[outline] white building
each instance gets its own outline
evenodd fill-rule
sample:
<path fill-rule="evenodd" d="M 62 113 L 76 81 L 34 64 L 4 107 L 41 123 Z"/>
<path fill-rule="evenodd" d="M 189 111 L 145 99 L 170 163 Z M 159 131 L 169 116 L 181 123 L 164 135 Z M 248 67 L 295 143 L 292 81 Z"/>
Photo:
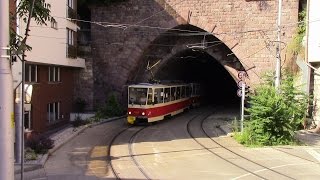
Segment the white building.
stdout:
<path fill-rule="evenodd" d="M 74 86 L 74 79 L 76 74 L 80 69 L 85 67 L 85 60 L 77 57 L 77 32 L 79 28 L 76 21 L 70 19 L 77 19 L 76 5 L 77 0 L 46 0 L 51 6 L 51 15 L 56 21 L 48 21 L 47 25 L 40 25 L 33 21 L 31 22 L 29 36 L 26 43 L 32 47 L 32 51 L 26 53 L 26 60 L 25 79 L 27 84 L 33 84 L 32 101 L 30 106 L 26 105 L 25 120 L 25 128 L 39 132 L 43 132 L 61 125 L 67 123 L 72 110 Z M 21 19 L 17 23 L 17 32 L 23 37 L 25 33 L 26 23 Z M 13 71 L 14 79 L 19 80 L 21 68 L 15 64 Z"/>

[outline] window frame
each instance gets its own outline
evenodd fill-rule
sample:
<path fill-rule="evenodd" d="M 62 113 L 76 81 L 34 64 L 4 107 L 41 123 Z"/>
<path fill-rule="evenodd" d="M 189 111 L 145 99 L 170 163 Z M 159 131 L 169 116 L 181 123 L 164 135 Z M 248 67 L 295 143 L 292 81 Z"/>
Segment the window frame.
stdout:
<path fill-rule="evenodd" d="M 37 83 L 38 81 L 38 66 L 33 64 L 26 64 L 25 67 L 25 76 L 24 78 L 25 82 L 32 83 Z M 35 77 L 32 77 L 33 76 Z"/>
<path fill-rule="evenodd" d="M 49 66 L 48 69 L 48 82 L 61 82 L 61 72 L 60 67 L 56 66 Z M 51 69 L 53 73 L 53 75 L 51 75 L 51 74 Z M 54 77 L 51 77 L 52 76 Z"/>
<path fill-rule="evenodd" d="M 77 33 L 73 30 L 69 28 L 66 28 L 67 32 L 67 45 L 75 46 L 75 33 Z"/>
<path fill-rule="evenodd" d="M 61 102 L 51 102 L 53 103 L 48 103 L 47 106 L 47 119 L 49 123 L 53 123 L 61 119 Z M 52 113 L 51 111 L 52 109 Z M 53 119 L 52 117 L 53 115 Z"/>
<path fill-rule="evenodd" d="M 74 0 L 67 0 L 67 6 L 73 9 L 75 9 L 75 6 L 74 8 L 75 4 Z"/>

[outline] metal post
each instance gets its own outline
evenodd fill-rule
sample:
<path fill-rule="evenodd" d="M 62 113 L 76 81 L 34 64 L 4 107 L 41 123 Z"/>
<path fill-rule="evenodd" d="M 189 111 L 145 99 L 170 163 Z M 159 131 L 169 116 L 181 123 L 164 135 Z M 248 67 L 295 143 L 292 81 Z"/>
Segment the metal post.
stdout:
<path fill-rule="evenodd" d="M 17 82 L 21 84 L 16 87 L 15 88 L 14 86 L 16 95 L 14 111 L 15 111 L 15 155 L 15 159 L 18 164 L 22 162 L 21 151 L 22 151 L 21 146 L 22 143 L 21 138 L 22 137 L 21 133 L 21 126 L 23 126 L 22 121 L 22 115 L 24 114 L 21 114 L 22 105 L 21 98 L 23 90 L 22 91 L 21 81 Z M 17 24 L 16 31 L 17 35 L 20 35 L 20 19 L 18 13 L 16 16 L 16 26 Z M 18 7 L 20 3 L 20 0 L 16 0 L 16 7 Z M 19 72 L 22 72 L 19 70 L 23 68 L 21 68 L 18 70 L 13 68 L 12 66 L 13 70 L 12 69 L 13 73 L 15 70 Z M 15 62 L 13 66 L 14 66 L 18 63 L 21 64 L 20 60 L 16 61 L 18 62 Z M 21 58 L 20 55 L 17 54 L 17 55 L 19 59 Z M 15 78 L 15 75 L 12 76 Z"/>
<path fill-rule="evenodd" d="M 21 137 L 21 160 L 22 158 L 21 167 L 21 180 L 25 179 L 24 178 L 24 129 L 24 116 L 25 94 L 24 88 L 25 80 L 25 49 L 23 49 L 22 60 L 22 81 L 21 85 L 22 87 L 22 94 L 21 99 L 22 107 L 21 112 L 22 110 L 22 116 Z M 29 36 L 28 31 L 29 33 L 29 28 L 33 12 L 35 1 L 36 0 L 33 0 L 29 11 L 29 15 L 26 28 L 25 31 L 25 37 L 22 42 L 25 46 L 28 36 Z"/>
<path fill-rule="evenodd" d="M 245 94 L 245 88 L 246 84 L 244 83 L 242 83 L 242 89 L 241 104 L 241 134 L 243 132 L 243 128 L 244 118 L 244 108 Z"/>
<path fill-rule="evenodd" d="M 277 42 L 278 42 L 276 50 L 276 58 L 277 56 L 276 67 L 275 84 L 275 88 L 278 89 L 280 85 L 281 71 L 281 25 L 282 7 L 282 0 L 278 0 L 278 15 L 277 26 L 278 30 L 277 31 Z"/>
<path fill-rule="evenodd" d="M 9 47 L 9 0 L 1 0 L 0 7 L 0 88 L 1 86 L 0 95 L 0 180 L 14 180 L 14 159 L 13 136 L 14 123 L 13 106 L 13 87 L 12 76 L 8 52 L 9 50 L 8 45 Z"/>
<path fill-rule="evenodd" d="M 21 131 L 21 138 L 20 136 L 21 144 L 21 148 L 20 146 L 21 152 L 21 180 L 25 179 L 24 178 L 24 129 L 24 108 L 25 102 L 24 104 L 25 98 L 24 86 L 25 82 L 25 58 L 24 60 L 25 55 L 25 51 L 23 51 L 22 60 L 22 79 L 21 88 L 22 86 L 21 102 L 22 106 L 21 111 Z"/>

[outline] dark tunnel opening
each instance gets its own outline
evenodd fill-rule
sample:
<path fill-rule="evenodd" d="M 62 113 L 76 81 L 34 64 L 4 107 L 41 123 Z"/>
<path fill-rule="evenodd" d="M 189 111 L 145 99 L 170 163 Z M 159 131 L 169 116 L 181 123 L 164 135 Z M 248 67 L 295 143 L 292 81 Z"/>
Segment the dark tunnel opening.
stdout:
<path fill-rule="evenodd" d="M 214 105 L 226 107 L 239 107 L 240 99 L 237 95 L 238 87 L 234 80 L 225 68 L 215 59 L 211 56 L 205 52 L 201 50 L 190 49 L 182 52 L 178 54 L 171 58 L 165 66 L 161 68 L 155 76 L 156 79 L 163 80 L 177 80 L 185 82 L 196 82 L 201 84 L 201 103 L 205 105 Z"/>

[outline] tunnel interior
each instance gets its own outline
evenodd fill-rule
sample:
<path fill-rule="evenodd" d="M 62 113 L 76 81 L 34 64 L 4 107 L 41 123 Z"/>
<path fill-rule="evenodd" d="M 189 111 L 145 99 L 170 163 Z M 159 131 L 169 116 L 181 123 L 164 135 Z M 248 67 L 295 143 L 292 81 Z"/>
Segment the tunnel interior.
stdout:
<path fill-rule="evenodd" d="M 193 82 L 200 83 L 201 87 L 201 103 L 207 105 L 215 105 L 227 107 L 238 107 L 241 99 L 237 96 L 237 92 L 238 88 L 234 80 L 225 68 L 214 58 L 204 51 L 195 49 L 189 49 L 184 51 L 177 54 L 168 61 L 155 75 L 155 79 L 162 80 L 173 80 L 185 82 Z"/>
<path fill-rule="evenodd" d="M 186 25 L 180 25 L 170 30 L 163 33 L 150 44 L 143 56 L 144 58 L 143 63 L 140 67 L 148 67 L 149 63 L 152 65 L 157 63 L 157 61 L 164 61 L 152 69 L 158 69 L 153 72 L 146 73 L 145 68 L 141 68 L 137 76 L 138 77 L 145 77 L 147 73 L 147 77 L 150 78 L 150 74 L 153 75 L 151 79 L 162 82 L 165 81 L 174 81 L 188 83 L 200 83 L 201 87 L 201 97 L 202 104 L 213 105 L 238 108 L 240 103 L 240 99 L 237 95 L 238 86 L 233 78 L 221 63 L 219 60 L 214 58 L 210 53 L 217 53 L 221 55 L 216 57 L 221 57 L 226 62 L 233 62 L 226 65 L 234 69 L 241 70 L 242 65 L 238 66 L 233 56 L 229 56 L 232 52 L 222 41 L 213 35 L 197 27 L 188 24 Z M 138 82 L 139 80 L 147 81 L 147 78 L 137 78 Z M 177 51 L 172 49 L 176 46 L 181 48 Z M 172 55 L 164 59 L 168 54 Z"/>

